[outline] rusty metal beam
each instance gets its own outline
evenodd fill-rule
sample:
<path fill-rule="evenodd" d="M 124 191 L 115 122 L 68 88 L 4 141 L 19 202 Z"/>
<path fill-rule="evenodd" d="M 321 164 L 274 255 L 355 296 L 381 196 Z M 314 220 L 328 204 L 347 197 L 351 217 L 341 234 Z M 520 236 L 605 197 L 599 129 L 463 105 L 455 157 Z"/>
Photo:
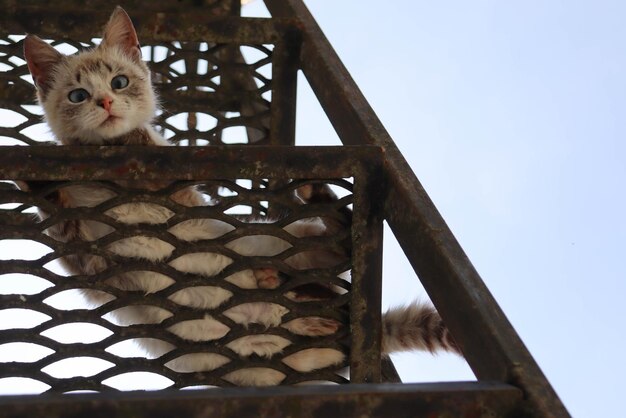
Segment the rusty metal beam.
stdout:
<path fill-rule="evenodd" d="M 148 10 L 136 10 L 131 16 L 136 28 L 139 40 L 149 40 L 153 43 L 179 41 L 226 43 L 261 44 L 274 43 L 281 39 L 283 31 L 297 27 L 295 19 L 272 19 L 210 16 L 204 13 L 188 12 L 165 13 Z M 93 9 L 67 10 L 21 7 L 17 6 L 0 15 L 0 35 L 32 33 L 44 38 L 58 39 L 61 33 L 63 38 L 75 41 L 88 41 L 101 35 L 101 29 L 107 21 L 112 10 L 99 8 Z M 85 21 L 94 23 L 90 25 L 80 24 Z"/>
<path fill-rule="evenodd" d="M 3 147 L 0 157 L 0 179 L 57 181 L 84 180 L 94 181 L 123 179 L 150 180 L 195 180 L 241 178 L 261 179 L 266 178 L 294 179 L 351 177 L 355 171 L 355 165 L 362 165 L 364 170 L 381 164 L 382 154 L 379 147 L 301 147 L 293 148 L 269 146 L 243 146 L 186 147 L 104 146 L 61 146 Z"/>
<path fill-rule="evenodd" d="M 112 8 L 119 4 L 128 12 L 140 12 L 144 11 L 177 13 L 183 10 L 200 11 L 204 14 L 215 15 L 220 15 L 228 13 L 236 13 L 238 0 L 178 0 L 174 1 L 153 0 L 149 1 L 143 0 L 121 0 L 114 3 L 107 3 Z M 54 9 L 60 11 L 75 11 L 101 9 L 104 3 L 102 0 L 57 0 L 54 5 Z M 19 8 L 25 8 L 49 11 L 51 4 L 36 0 L 2 0 L 3 9 L 8 13 L 12 12 Z"/>
<path fill-rule="evenodd" d="M 380 355 L 382 334 L 381 313 L 382 276 L 383 206 L 385 191 L 382 165 L 378 166 L 367 166 L 367 175 L 362 175 L 355 179 L 354 194 L 352 240 L 353 256 L 350 312 L 351 324 L 356 325 L 351 336 L 350 371 L 351 380 L 366 383 L 381 383 L 381 362 Z"/>
<path fill-rule="evenodd" d="M 299 63 L 300 39 L 300 32 L 295 30 L 286 33 L 283 39 L 277 43 L 273 53 L 272 96 L 270 127 L 270 143 L 274 145 L 295 145 L 296 117 L 297 75 Z"/>
<path fill-rule="evenodd" d="M 405 418 L 420 416 L 433 418 L 456 417 L 473 417 L 482 418 L 513 417 L 522 399 L 521 392 L 512 386 L 486 382 L 460 382 L 440 384 L 394 384 L 334 386 L 284 387 L 252 389 L 220 389 L 172 392 L 150 392 L 120 393 L 113 397 L 100 394 L 82 394 L 59 396 L 44 395 L 0 397 L 0 416 L 7 418 L 20 418 L 43 417 L 49 418 L 74 417 L 107 418 L 115 416 L 140 418 L 179 417 L 195 418 L 218 417 L 277 417 L 322 418 L 334 417 Z"/>
<path fill-rule="evenodd" d="M 546 417 L 569 417 L 566 409 L 487 288 L 397 147 L 375 114 L 306 7 L 301 0 L 265 0 L 266 5 L 274 17 L 299 19 L 303 30 L 303 41 L 301 59 L 303 71 L 330 120 L 344 144 L 375 144 L 384 148 L 386 173 L 389 183 L 389 192 L 386 203 L 385 217 L 417 274 L 450 330 L 463 349 L 469 364 L 479 379 L 491 379 L 514 383 L 523 388 L 537 412 Z"/>

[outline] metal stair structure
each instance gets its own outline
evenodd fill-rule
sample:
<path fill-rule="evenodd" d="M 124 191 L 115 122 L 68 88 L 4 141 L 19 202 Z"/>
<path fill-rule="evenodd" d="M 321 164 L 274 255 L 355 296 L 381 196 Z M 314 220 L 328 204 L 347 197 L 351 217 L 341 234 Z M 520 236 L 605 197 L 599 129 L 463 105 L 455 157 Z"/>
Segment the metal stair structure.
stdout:
<path fill-rule="evenodd" d="M 136 25 L 165 112 L 157 116 L 156 125 L 177 147 L 112 146 L 104 147 L 50 146 L 29 129 L 41 122 L 34 101 L 34 91 L 21 53 L 23 34 L 33 33 L 70 52 L 94 44 L 93 39 L 112 11 L 109 3 L 101 0 L 60 0 L 54 3 L 4 0 L 0 20 L 0 107 L 22 121 L 0 120 L 0 134 L 17 145 L 0 148 L 0 240 L 30 239 L 52 248 L 52 252 L 36 259 L 0 256 L 0 277 L 19 274 L 42 278 L 52 285 L 32 294 L 0 294 L 0 313 L 4 310 L 33 310 L 50 318 L 29 328 L 5 326 L 0 330 L 0 345 L 17 343 L 38 344 L 54 352 L 33 362 L 0 359 L 0 378 L 26 378 L 45 383 L 49 389 L 38 395 L 0 396 L 0 417 L 405 417 L 569 417 L 568 412 L 481 279 L 404 158 L 358 88 L 302 0 L 263 0 L 272 18 L 240 18 L 240 0 L 120 1 Z M 177 373 L 165 367 L 168 360 L 199 348 L 149 326 L 119 327 L 102 319 L 109 311 L 144 302 L 172 312 L 171 322 L 199 318 L 202 314 L 170 302 L 170 289 L 151 295 L 127 295 L 106 286 L 107 273 L 70 280 L 44 266 L 61 256 L 86 250 L 82 244 L 53 242 L 44 232 L 56 219 L 68 218 L 105 220 L 105 209 L 137 198 L 171 208 L 178 220 L 208 215 L 231 221 L 236 231 L 216 243 L 202 243 L 208 250 L 245 235 L 268 234 L 288 240 L 296 249 L 327 245 L 339 248 L 347 238 L 352 249 L 350 262 L 330 272 L 313 272 L 286 284 L 289 289 L 324 280 L 346 290 L 326 303 L 295 304 L 278 291 L 237 292 L 237 288 L 221 280 L 218 285 L 236 295 L 214 315 L 232 329 L 226 340 L 200 348 L 226 357 L 231 361 L 224 367 L 208 373 Z M 382 222 L 387 222 L 427 292 L 463 352 L 478 381 L 403 385 L 390 361 L 380 357 L 381 316 Z M 248 334 L 269 332 L 261 327 L 244 328 L 226 317 L 227 308 L 249 301 L 276 303 L 289 307 L 291 319 L 314 314 L 350 323 L 336 335 L 316 342 L 281 329 L 270 331 L 292 342 L 277 359 L 241 358 L 222 345 Z M 303 73 L 343 144 L 339 147 L 297 147 L 295 123 L 298 70 Z M 56 210 L 46 197 L 73 182 L 104 182 L 116 193 L 115 200 L 97 209 Z M 348 350 L 349 380 L 330 369 L 298 374 L 280 361 L 304 347 L 324 347 Z M 114 344 L 133 338 L 154 338 L 182 344 L 162 359 L 121 358 L 106 351 Z M 280 229 L 291 221 L 313 216 L 333 220 L 348 228 L 325 240 L 292 240 Z M 120 373 L 140 371 L 159 373 L 174 382 L 170 389 L 150 392 L 125 392 L 111 389 L 104 381 Z M 112 293 L 114 300 L 94 309 L 60 309 L 45 302 L 62 291 L 89 288 Z M 85 321 L 108 329 L 112 335 L 94 343 L 58 343 L 44 334 L 53 327 Z M 61 360 L 84 356 L 98 357 L 115 365 L 93 376 L 55 377 L 41 370 Z M 268 367 L 286 376 L 281 386 L 265 388 L 239 388 L 228 382 L 228 373 L 243 367 Z M 174 189 L 198 184 L 215 201 L 204 209 L 176 207 L 167 199 Z M 116 269 L 150 269 L 173 276 L 176 289 L 201 283 L 201 279 L 180 274 L 165 266 L 121 262 L 112 257 Z M 293 199 L 296 189 L 314 184 L 344 193 L 329 201 L 304 204 Z M 101 246 L 139 231 L 169 241 L 166 232 L 143 226 L 133 232 L 116 225 L 116 234 L 98 240 L 91 249 L 108 258 Z M 281 220 L 275 225 L 263 226 L 225 215 L 232 207 L 246 206 L 252 216 L 272 215 Z M 242 268 L 271 265 L 290 272 L 283 262 L 288 255 L 272 259 L 233 256 Z M 173 182 L 156 191 L 126 189 L 113 183 L 122 180 Z M 47 208 L 54 216 L 45 221 L 34 221 L 32 207 Z M 9 182 L 18 180 L 40 185 L 28 192 L 18 190 Z M 339 385 L 292 386 L 304 381 L 328 380 Z M 352 269 L 351 284 L 340 281 L 338 273 Z M 177 390 L 199 385 L 226 386 L 217 389 Z M 178 251 L 194 251 L 189 245 L 173 242 Z M 245 139 L 232 145 L 234 129 Z M 98 393 L 65 393 L 90 390 Z"/>

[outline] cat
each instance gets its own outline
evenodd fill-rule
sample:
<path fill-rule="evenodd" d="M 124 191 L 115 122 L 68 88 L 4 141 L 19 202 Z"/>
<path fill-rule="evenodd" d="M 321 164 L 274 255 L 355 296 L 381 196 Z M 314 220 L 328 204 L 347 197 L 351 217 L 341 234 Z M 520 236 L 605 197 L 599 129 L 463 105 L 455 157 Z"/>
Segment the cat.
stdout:
<path fill-rule="evenodd" d="M 63 55 L 38 37 L 30 34 L 24 40 L 24 56 L 36 87 L 38 102 L 43 106 L 45 119 L 58 142 L 65 145 L 128 145 L 163 146 L 171 145 L 150 124 L 157 111 L 157 100 L 151 82 L 149 67 L 141 58 L 141 52 L 134 26 L 125 11 L 118 5 L 107 22 L 100 46 L 69 56 Z M 398 351 L 417 350 L 461 352 L 432 305 L 415 303 L 409 306 L 393 309 L 383 315 L 383 355 Z M 336 320 L 313 316 L 281 322 L 288 309 L 280 305 L 267 302 L 252 302 L 229 308 L 223 315 L 244 326 L 255 323 L 270 327 L 282 326 L 294 334 L 313 337 L 333 335 L 343 325 Z M 154 237 L 134 236 L 110 243 L 106 249 L 119 256 L 158 262 L 168 259 L 175 247 Z M 77 184 L 62 188 L 47 198 L 62 208 L 93 207 L 116 195 L 108 188 L 92 184 Z M 121 224 L 164 224 L 174 213 L 163 206 L 145 202 L 124 204 L 107 210 L 105 214 Z M 94 241 L 114 231 L 111 226 L 93 220 L 65 220 L 47 229 L 46 233 L 60 242 Z M 207 252 L 182 255 L 168 264 L 177 271 L 209 277 L 217 275 L 233 261 L 227 256 Z M 188 341 L 213 341 L 228 334 L 229 327 L 207 314 L 204 318 L 179 322 L 167 329 L 175 335 Z M 346 355 L 337 349 L 316 348 L 297 352 L 284 358 L 283 363 L 300 373 L 342 364 Z M 214 309 L 229 299 L 233 293 L 220 287 L 207 285 L 183 289 L 168 297 L 175 303 L 197 309 Z M 167 230 L 179 240 L 189 242 L 216 238 L 234 229 L 231 225 L 216 219 L 192 219 L 174 225 Z M 107 280 L 107 284 L 121 290 L 154 293 L 175 282 L 163 274 L 147 271 L 120 273 Z M 279 335 L 247 335 L 229 343 L 229 348 L 243 357 L 253 354 L 268 358 L 281 352 L 290 342 Z M 289 244 L 274 236 L 257 235 L 240 238 L 225 245 L 228 249 L 245 256 L 273 256 L 287 249 Z M 224 279 L 242 289 L 276 289 L 282 282 L 279 272 L 271 267 L 240 271 Z M 192 353 L 166 363 L 167 367 L 179 372 L 211 371 L 229 362 L 229 358 L 213 353 Z M 234 384 L 259 386 L 280 384 L 286 375 L 271 368 L 255 367 L 227 373 L 224 379 Z M 335 265 L 345 259 L 345 255 L 323 249 L 306 253 L 298 253 L 285 261 L 296 269 L 322 268 Z M 117 319 L 121 324 L 160 323 L 172 314 L 160 308 L 134 305 L 118 310 Z M 62 265 L 73 275 L 94 275 L 110 266 L 105 259 L 95 255 L 82 254 L 63 256 Z M 321 219 L 296 221 L 283 229 L 297 237 L 330 235 L 329 228 Z M 191 186 L 173 193 L 170 199 L 183 206 L 207 206 L 204 195 Z M 153 356 L 159 356 L 175 348 L 167 342 L 152 339 L 143 342 L 143 348 Z M 84 290 L 85 297 L 94 304 L 100 305 L 112 299 L 102 292 Z M 155 190 L 168 185 L 163 182 L 137 182 L 142 189 Z M 319 300 L 314 296 L 291 291 L 286 296 L 295 300 Z M 32 188 L 34 184 L 20 183 L 22 189 Z M 122 186 L 133 186 L 128 182 L 116 182 Z M 42 218 L 49 216 L 43 211 L 39 211 Z"/>

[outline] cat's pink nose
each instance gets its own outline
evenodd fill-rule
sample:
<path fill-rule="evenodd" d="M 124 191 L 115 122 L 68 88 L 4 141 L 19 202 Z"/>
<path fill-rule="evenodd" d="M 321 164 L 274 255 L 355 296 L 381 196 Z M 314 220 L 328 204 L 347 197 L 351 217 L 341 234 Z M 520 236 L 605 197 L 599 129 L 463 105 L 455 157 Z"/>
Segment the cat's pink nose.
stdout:
<path fill-rule="evenodd" d="M 107 96 L 104 96 L 106 97 L 97 100 L 97 105 L 103 108 L 109 112 L 110 112 L 111 108 L 111 105 L 113 101 L 113 99 Z"/>

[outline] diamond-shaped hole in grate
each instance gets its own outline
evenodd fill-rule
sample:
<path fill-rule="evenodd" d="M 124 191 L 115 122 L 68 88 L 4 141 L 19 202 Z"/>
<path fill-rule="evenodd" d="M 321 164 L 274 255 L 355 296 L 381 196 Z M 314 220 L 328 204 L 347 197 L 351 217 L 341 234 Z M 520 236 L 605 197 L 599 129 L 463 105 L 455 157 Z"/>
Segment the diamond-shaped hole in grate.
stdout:
<path fill-rule="evenodd" d="M 54 251 L 51 248 L 37 241 L 22 239 L 4 239 L 0 241 L 0 260 L 22 259 L 25 260 L 36 260 Z"/>
<path fill-rule="evenodd" d="M 62 344 L 69 344 L 78 343 L 89 344 L 101 341 L 113 334 L 111 331 L 99 325 L 88 323 L 82 323 L 78 322 L 74 323 L 60 325 L 50 328 L 40 334 L 41 335 L 54 340 Z"/>
<path fill-rule="evenodd" d="M 2 120 L 5 127 L 10 128 L 14 128 L 22 124 L 28 120 L 28 118 L 22 114 L 8 109 L 0 109 L 0 120 Z M 2 71 L 1 67 L 0 71 Z"/>
<path fill-rule="evenodd" d="M 43 313 L 29 309 L 15 308 L 8 309 L 4 309 L 0 310 L 0 330 L 19 329 L 27 329 L 34 328 L 51 319 L 51 317 Z"/>
<path fill-rule="evenodd" d="M 146 324 L 159 324 L 166 319 L 171 317 L 173 314 L 165 309 L 159 307 L 146 305 L 134 305 L 120 308 L 104 315 L 103 318 L 114 325 L 127 327 L 128 326 Z"/>
<path fill-rule="evenodd" d="M 35 379 L 19 377 L 10 377 L 8 378 L 0 378 L 0 393 L 7 395 L 30 394 L 37 394 L 42 393 L 50 389 L 51 386 Z"/>
<path fill-rule="evenodd" d="M 130 372 L 111 377 L 103 381 L 103 384 L 119 390 L 159 390 L 168 388 L 174 384 L 172 380 L 158 374 L 150 372 Z"/>
<path fill-rule="evenodd" d="M 19 295 L 31 295 L 40 293 L 46 289 L 54 286 L 51 282 L 35 275 L 19 273 L 9 273 L 0 275 L 0 295 L 4 294 L 5 295 L 15 294 L 14 292 L 19 291 Z M 18 286 L 14 283 L 19 283 L 19 286 Z"/>
<path fill-rule="evenodd" d="M 38 361 L 54 353 L 54 350 L 37 344 L 16 342 L 17 343 L 9 343 L 0 345 L 0 358 L 2 363 L 17 362 L 21 362 L 30 363 Z"/>
<path fill-rule="evenodd" d="M 41 371 L 57 379 L 65 379 L 75 377 L 90 377 L 98 374 L 114 366 L 114 364 L 108 361 L 95 357 L 74 357 L 61 360 L 53 363 L 43 368 Z"/>
<path fill-rule="evenodd" d="M 51 307 L 60 311 L 66 311 L 90 309 L 94 309 L 110 301 L 115 299 L 115 296 L 103 291 L 90 289 L 87 291 L 91 292 L 91 299 L 89 302 L 83 297 L 86 290 L 74 289 L 69 289 L 54 294 L 44 299 L 43 302 Z"/>
<path fill-rule="evenodd" d="M 134 339 L 130 339 L 119 342 L 107 347 L 105 351 L 121 358 L 143 357 L 145 358 L 152 359 L 157 358 L 175 349 L 174 345 L 165 341 L 149 338 L 138 338 Z M 147 352 L 143 347 L 148 346 L 155 347 L 154 352 Z"/>

